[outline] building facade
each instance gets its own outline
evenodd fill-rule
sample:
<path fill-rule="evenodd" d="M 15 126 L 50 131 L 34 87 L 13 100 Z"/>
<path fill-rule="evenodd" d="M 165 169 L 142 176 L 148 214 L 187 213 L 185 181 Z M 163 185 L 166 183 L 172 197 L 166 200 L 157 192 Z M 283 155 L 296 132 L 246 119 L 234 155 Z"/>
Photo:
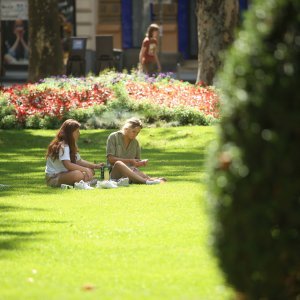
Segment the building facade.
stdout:
<path fill-rule="evenodd" d="M 86 0 L 84 1 L 76 0 L 76 19 L 77 35 L 82 36 L 87 36 L 89 40 L 88 45 L 88 49 L 96 49 L 93 40 L 95 35 L 113 35 L 114 48 L 126 50 L 126 49 L 139 48 L 145 35 L 147 27 L 153 22 L 161 25 L 160 40 L 160 48 L 161 52 L 172 53 L 180 52 L 185 59 L 192 59 L 197 57 L 198 50 L 197 37 L 196 0 Z M 248 0 L 239 0 L 241 11 L 247 9 L 248 5 Z"/>
<path fill-rule="evenodd" d="M 137 64 L 138 58 L 138 53 L 146 32 L 148 26 L 152 23 L 156 23 L 160 25 L 159 46 L 160 53 L 169 59 L 174 59 L 170 63 L 176 66 L 176 62 L 178 55 L 185 60 L 197 60 L 198 49 L 196 6 L 197 0 L 83 0 L 60 0 L 58 1 L 62 19 L 62 38 L 66 40 L 64 45 L 68 46 L 67 39 L 71 36 L 75 36 L 87 38 L 87 71 L 92 70 L 93 62 L 95 60 L 96 42 L 96 36 L 101 35 L 109 35 L 113 37 L 113 48 L 123 53 L 124 61 L 123 67 L 129 69 Z M 16 19 L 23 18 L 26 27 L 28 20 L 28 15 L 26 10 L 28 6 L 28 0 L 1 0 L 1 64 L 7 49 L 6 44 L 9 44 L 9 37 L 14 34 L 8 32 L 11 27 L 11 25 Z M 241 11 L 247 9 L 249 0 L 239 0 Z M 27 61 L 23 59 L 22 63 Z"/>

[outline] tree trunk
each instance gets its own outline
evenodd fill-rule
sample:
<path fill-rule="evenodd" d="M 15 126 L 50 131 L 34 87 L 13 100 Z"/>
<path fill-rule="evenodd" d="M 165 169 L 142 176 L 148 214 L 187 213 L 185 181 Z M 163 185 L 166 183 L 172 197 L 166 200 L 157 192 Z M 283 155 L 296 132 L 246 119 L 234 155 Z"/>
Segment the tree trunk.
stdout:
<path fill-rule="evenodd" d="M 198 53 L 198 67 L 197 82 L 201 81 L 206 84 L 211 85 L 215 76 L 216 72 L 219 68 L 221 64 L 221 60 L 220 55 L 222 50 L 226 49 L 232 42 L 234 37 L 234 32 L 238 22 L 238 13 L 239 9 L 238 0 L 197 0 L 197 12 L 198 34 L 198 44 L 199 48 Z"/>
<path fill-rule="evenodd" d="M 29 0 L 28 4 L 29 6 L 28 10 L 29 16 L 29 46 L 30 50 L 29 59 L 29 80 L 33 82 L 46 77 L 61 75 L 63 74 L 63 53 L 60 34 L 60 26 L 58 4 L 58 0 Z"/>

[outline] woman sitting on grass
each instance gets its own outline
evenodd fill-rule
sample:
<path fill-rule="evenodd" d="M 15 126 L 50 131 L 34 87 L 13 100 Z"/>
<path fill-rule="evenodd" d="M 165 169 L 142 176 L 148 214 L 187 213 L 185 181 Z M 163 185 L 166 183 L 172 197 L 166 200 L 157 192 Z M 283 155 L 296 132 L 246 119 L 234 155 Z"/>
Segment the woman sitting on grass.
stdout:
<path fill-rule="evenodd" d="M 83 181 L 86 182 L 91 181 L 94 175 L 94 169 L 99 169 L 105 164 L 101 163 L 97 164 L 91 163 L 82 159 L 79 154 L 77 145 L 77 141 L 80 135 L 80 123 L 72 119 L 67 119 L 62 125 L 55 137 L 49 145 L 46 156 L 46 167 L 45 171 L 46 175 L 46 182 L 48 186 L 54 187 L 58 187 L 62 184 L 72 185 L 77 182 Z M 81 188 L 87 188 L 89 185 L 85 185 Z"/>
<path fill-rule="evenodd" d="M 108 163 L 111 167 L 110 179 L 117 180 L 123 177 L 128 177 L 132 183 L 149 184 L 156 184 L 160 183 L 166 179 L 162 178 L 152 178 L 142 172 L 137 168 L 141 167 L 146 166 L 149 160 L 141 160 L 141 153 L 139 143 L 136 138 L 142 128 L 142 122 L 136 118 L 132 118 L 127 120 L 121 130 L 110 134 L 107 140 L 107 147 L 106 152 Z"/>

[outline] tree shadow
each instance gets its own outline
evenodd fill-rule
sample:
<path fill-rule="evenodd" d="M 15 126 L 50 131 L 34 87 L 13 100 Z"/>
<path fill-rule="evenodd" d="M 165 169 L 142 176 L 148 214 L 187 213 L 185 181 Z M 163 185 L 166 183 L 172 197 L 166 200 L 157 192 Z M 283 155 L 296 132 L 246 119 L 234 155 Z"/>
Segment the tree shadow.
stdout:
<path fill-rule="evenodd" d="M 0 259 L 4 258 L 9 255 L 9 252 L 14 251 L 26 250 L 28 245 L 42 240 L 46 240 L 50 232 L 44 230 L 40 230 L 44 225 L 46 223 L 67 223 L 65 222 L 57 221 L 53 220 L 49 221 L 45 220 L 39 221 L 28 221 L 20 220 L 14 216 L 14 213 L 17 213 L 21 211 L 45 211 L 45 209 L 39 208 L 25 207 L 9 205 L 0 202 Z M 36 230 L 26 229 L 26 223 L 30 224 L 35 223 L 41 223 Z"/>

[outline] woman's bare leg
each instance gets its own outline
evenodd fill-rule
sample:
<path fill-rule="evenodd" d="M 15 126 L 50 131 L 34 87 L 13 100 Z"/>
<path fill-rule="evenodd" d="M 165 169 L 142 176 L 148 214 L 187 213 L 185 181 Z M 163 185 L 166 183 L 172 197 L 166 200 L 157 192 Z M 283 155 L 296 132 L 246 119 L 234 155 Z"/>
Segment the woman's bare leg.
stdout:
<path fill-rule="evenodd" d="M 152 180 L 152 178 L 151 178 L 147 175 L 141 171 L 137 168 L 133 168 L 132 170 L 134 173 L 147 180 Z"/>
<path fill-rule="evenodd" d="M 145 184 L 147 179 L 146 179 L 142 177 L 138 174 L 133 171 L 126 165 L 122 162 L 121 161 L 117 161 L 114 165 L 111 172 L 111 178 L 114 179 L 118 179 L 122 177 L 128 177 L 132 182 L 136 183 L 140 183 Z"/>
<path fill-rule="evenodd" d="M 77 170 L 73 170 L 75 171 L 71 171 L 59 174 L 58 183 L 59 187 L 62 184 L 67 184 L 72 185 L 76 182 L 78 182 L 81 180 L 85 180 L 84 175 L 81 171 Z"/>
<path fill-rule="evenodd" d="M 137 168 L 133 168 L 133 170 L 132 168 L 133 172 L 139 175 L 143 178 L 147 180 L 159 180 L 163 182 L 166 182 L 167 180 L 166 178 L 162 177 L 151 177 L 141 171 Z"/>

